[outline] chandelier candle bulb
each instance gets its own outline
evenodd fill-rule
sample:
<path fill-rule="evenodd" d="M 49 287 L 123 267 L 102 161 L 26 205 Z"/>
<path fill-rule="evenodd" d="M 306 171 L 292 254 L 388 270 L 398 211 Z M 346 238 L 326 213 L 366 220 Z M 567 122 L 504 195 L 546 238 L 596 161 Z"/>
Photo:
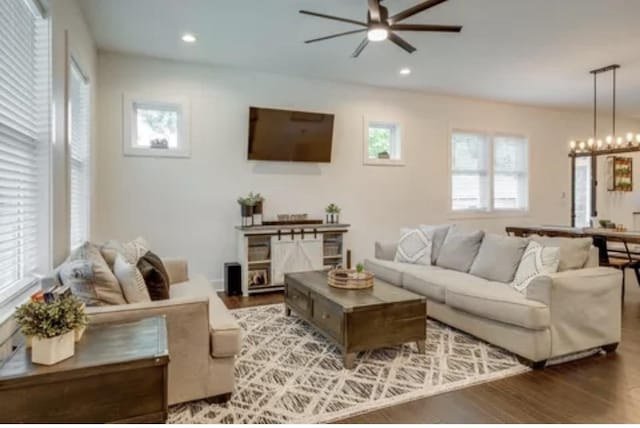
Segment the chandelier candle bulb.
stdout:
<path fill-rule="evenodd" d="M 609 146 L 613 143 L 613 137 L 610 135 L 606 137 L 606 141 Z"/>
<path fill-rule="evenodd" d="M 598 149 L 602 148 L 603 145 L 603 141 L 600 139 L 598 139 L 597 142 L 597 147 Z"/>
<path fill-rule="evenodd" d="M 569 144 L 570 148 L 572 151 L 576 149 L 576 141 L 572 140 Z"/>
<path fill-rule="evenodd" d="M 633 141 L 633 133 L 629 132 L 628 134 L 627 132 L 627 141 L 630 145 Z"/>
<path fill-rule="evenodd" d="M 594 145 L 594 140 L 593 138 L 589 138 L 587 143 L 590 149 L 592 149 Z"/>
<path fill-rule="evenodd" d="M 616 141 L 618 146 L 624 145 L 623 144 L 624 141 L 622 137 L 618 137 Z"/>
<path fill-rule="evenodd" d="M 639 145 L 640 143 L 640 134 L 637 134 L 636 137 L 636 141 Z"/>
<path fill-rule="evenodd" d="M 585 148 L 585 143 L 586 142 L 582 141 L 579 143 L 579 147 L 582 152 Z"/>

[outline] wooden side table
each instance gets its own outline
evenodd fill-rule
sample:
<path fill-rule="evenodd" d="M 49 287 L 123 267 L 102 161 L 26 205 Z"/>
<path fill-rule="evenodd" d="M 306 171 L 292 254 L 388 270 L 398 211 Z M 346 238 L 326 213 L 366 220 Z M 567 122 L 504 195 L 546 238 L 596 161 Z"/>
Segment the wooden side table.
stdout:
<path fill-rule="evenodd" d="M 75 355 L 71 358 L 52 366 L 42 366 L 31 363 L 31 351 L 22 347 L 0 367 L 0 423 L 101 423 L 108 422 L 131 423 L 161 423 L 167 420 L 168 403 L 167 374 L 169 358 L 165 316 L 159 316 L 126 323 L 93 324 L 88 327 L 82 340 L 76 344 Z"/>

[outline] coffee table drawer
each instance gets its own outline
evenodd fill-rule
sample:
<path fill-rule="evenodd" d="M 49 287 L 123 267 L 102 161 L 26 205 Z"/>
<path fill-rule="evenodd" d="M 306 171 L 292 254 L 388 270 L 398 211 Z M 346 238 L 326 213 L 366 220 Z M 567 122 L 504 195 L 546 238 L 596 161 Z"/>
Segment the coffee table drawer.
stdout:
<path fill-rule="evenodd" d="M 342 344 L 343 340 L 343 313 L 341 307 L 316 294 L 312 294 L 313 306 L 313 313 L 312 317 L 314 321 L 320 328 Z"/>
<path fill-rule="evenodd" d="M 286 294 L 285 299 L 287 304 L 302 315 L 311 315 L 311 301 L 307 291 L 302 288 L 297 286 L 289 281 L 286 286 Z"/>

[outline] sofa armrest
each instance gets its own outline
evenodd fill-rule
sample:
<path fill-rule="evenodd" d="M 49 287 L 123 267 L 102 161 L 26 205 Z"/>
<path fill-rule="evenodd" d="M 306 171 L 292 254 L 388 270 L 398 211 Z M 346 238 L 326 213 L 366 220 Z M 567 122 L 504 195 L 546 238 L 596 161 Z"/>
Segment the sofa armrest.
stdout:
<path fill-rule="evenodd" d="M 378 240 L 375 244 L 375 258 L 383 260 L 394 261 L 397 249 L 397 242 L 380 242 Z"/>
<path fill-rule="evenodd" d="M 170 284 L 174 284 L 189 281 L 188 268 L 188 260 L 181 258 L 162 258 L 162 261 L 167 271 L 170 280 Z"/>
<path fill-rule="evenodd" d="M 168 370 L 169 384 L 169 402 L 174 403 L 192 400 L 199 397 L 207 396 L 207 382 L 210 364 L 209 299 L 205 297 L 195 297 L 157 301 L 146 303 L 86 308 L 91 323 L 118 322 L 133 321 L 148 317 L 162 315 L 166 316 L 170 361 Z"/>
<path fill-rule="evenodd" d="M 549 306 L 551 318 L 552 356 L 557 356 L 619 342 L 621 337 L 621 307 L 622 273 L 616 269 L 604 267 L 597 267 L 559 272 L 535 279 L 527 289 L 527 298 L 539 301 Z"/>

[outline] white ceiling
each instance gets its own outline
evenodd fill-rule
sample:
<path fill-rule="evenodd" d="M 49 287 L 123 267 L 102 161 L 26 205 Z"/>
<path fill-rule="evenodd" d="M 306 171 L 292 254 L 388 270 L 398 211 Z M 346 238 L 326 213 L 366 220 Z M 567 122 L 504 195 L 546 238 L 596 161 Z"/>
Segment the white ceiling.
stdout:
<path fill-rule="evenodd" d="M 360 20 L 365 20 L 367 0 L 78 0 L 100 49 L 126 52 L 170 59 L 222 65 L 315 78 L 460 95 L 547 106 L 592 108 L 592 80 L 587 70 L 615 63 L 623 65 L 618 74 L 618 104 L 621 114 L 640 116 L 640 0 L 452 0 L 409 19 L 407 23 L 453 24 L 465 26 L 461 34 L 405 33 L 403 37 L 419 49 L 411 56 L 389 42 L 371 43 L 357 60 L 349 56 L 364 36 L 358 34 L 309 45 L 303 44 L 304 40 L 358 28 L 353 25 L 300 15 L 297 10 L 304 9 Z M 391 15 L 422 0 L 385 0 Z M 610 75 L 604 75 L 601 81 L 603 104 L 610 101 Z M 194 32 L 199 40 L 193 46 L 179 40 L 183 32 Z M 398 69 L 409 66 L 414 72 L 408 77 L 399 76 Z"/>

